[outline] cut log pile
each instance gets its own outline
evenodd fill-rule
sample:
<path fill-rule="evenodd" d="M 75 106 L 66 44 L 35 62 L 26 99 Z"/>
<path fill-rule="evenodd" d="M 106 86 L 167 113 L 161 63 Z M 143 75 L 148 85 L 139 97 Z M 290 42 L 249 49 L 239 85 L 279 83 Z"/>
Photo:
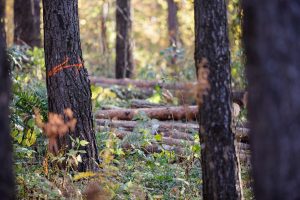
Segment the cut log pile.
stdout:
<path fill-rule="evenodd" d="M 193 133 L 197 133 L 199 129 L 199 124 L 195 122 L 198 109 L 196 106 L 182 107 L 162 107 L 154 106 L 153 108 L 125 109 L 120 108 L 107 110 L 101 110 L 96 113 L 96 121 L 97 127 L 101 130 L 107 130 L 108 127 L 118 138 L 122 139 L 128 135 L 133 133 L 135 128 L 139 126 L 139 121 L 133 121 L 134 117 L 139 113 L 142 112 L 152 119 L 161 120 L 159 121 L 153 121 L 156 128 L 153 134 L 161 134 L 161 141 L 158 142 L 162 144 L 163 149 L 167 150 L 171 150 L 180 155 L 184 153 L 184 148 L 191 146 L 195 144 L 195 139 Z M 246 144 L 249 140 L 249 128 L 235 127 L 233 129 L 237 143 L 237 151 L 241 161 L 249 162 L 249 146 Z M 149 153 L 162 151 L 159 144 L 153 144 L 143 148 L 144 151 Z M 123 147 L 127 149 L 131 149 L 131 144 L 124 144 Z M 187 122 L 178 121 L 183 120 Z M 151 129 L 151 124 L 149 126 Z"/>
<path fill-rule="evenodd" d="M 163 89 L 170 90 L 178 94 L 175 96 L 185 96 L 189 98 L 193 98 L 193 89 L 196 85 L 196 82 L 177 83 L 167 83 L 160 81 L 147 81 L 143 80 L 121 79 L 104 78 L 98 77 L 91 77 L 93 76 L 89 77 L 92 84 L 97 85 L 103 87 L 111 87 L 112 85 L 116 85 L 122 87 L 127 88 L 131 86 L 135 88 L 140 88 L 142 93 L 143 93 L 147 96 L 152 95 L 153 93 L 153 89 L 157 86 L 158 86 Z M 232 95 L 232 101 L 238 104 L 242 107 L 246 106 L 247 102 L 246 103 L 247 92 L 241 91 L 233 91 L 231 97 Z M 187 100 L 183 100 L 184 103 Z M 147 106 L 143 108 L 148 108 L 148 106 Z"/>
<path fill-rule="evenodd" d="M 103 106 L 103 109 L 96 112 L 95 116 L 98 129 L 113 132 L 118 138 L 123 139 L 133 133 L 137 133 L 136 127 L 138 127 L 141 121 L 135 121 L 135 118 L 140 115 L 147 116 L 149 124 L 149 129 L 154 129 L 151 133 L 154 135 L 160 134 L 160 140 L 143 148 L 144 151 L 150 153 L 163 151 L 163 149 L 173 151 L 179 155 L 184 155 L 185 149 L 196 144 L 194 135 L 199 131 L 199 126 L 197 121 L 198 111 L 198 106 L 174 106 L 163 104 L 159 104 L 151 103 L 145 100 L 133 99 L 130 103 L 130 108 L 123 108 Z M 138 81 L 127 79 L 119 79 L 97 78 L 91 77 L 92 83 L 106 87 L 113 85 L 119 85 L 125 87 L 132 85 L 144 89 L 150 89 L 158 85 L 163 88 L 174 90 L 190 90 L 194 83 L 188 83 L 184 84 L 180 83 L 169 84 L 161 82 L 147 81 Z M 237 154 L 241 161 L 249 162 L 249 129 L 242 127 L 233 127 L 233 131 L 236 141 Z M 245 103 L 245 92 L 236 92 L 232 94 L 236 103 L 243 106 Z M 128 143 L 123 144 L 123 148 L 127 149 L 131 149 L 132 145 Z"/>
<path fill-rule="evenodd" d="M 164 107 L 150 108 L 128 109 L 121 109 L 103 110 L 96 113 L 96 118 L 99 119 L 110 119 L 127 120 L 131 120 L 139 113 L 144 113 L 150 118 L 161 120 L 188 120 L 188 121 L 197 119 L 196 118 L 198 113 L 198 107 L 196 106 L 173 106 L 171 107 Z"/>

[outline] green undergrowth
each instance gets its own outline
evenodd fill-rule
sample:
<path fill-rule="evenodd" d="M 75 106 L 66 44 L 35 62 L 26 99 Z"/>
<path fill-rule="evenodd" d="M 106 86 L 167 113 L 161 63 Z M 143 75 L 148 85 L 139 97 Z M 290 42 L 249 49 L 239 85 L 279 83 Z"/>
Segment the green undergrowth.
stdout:
<path fill-rule="evenodd" d="M 201 175 L 199 138 L 197 133 L 193 133 L 196 145 L 183 144 L 183 153 L 177 154 L 161 143 L 162 135 L 157 134 L 159 124 L 154 120 L 148 119 L 142 112 L 133 119 L 139 124 L 127 135 L 121 141 L 117 136 L 117 130 L 107 126 L 95 133 L 100 157 L 99 172 L 85 172 L 79 173 L 72 170 L 73 166 L 81 162 L 80 147 L 88 144 L 84 141 L 73 137 L 74 147 L 64 155 L 54 156 L 48 153 L 47 148 L 48 140 L 36 125 L 33 109 L 37 107 L 40 111 L 42 120 L 47 121 L 48 108 L 45 81 L 45 71 L 42 49 L 32 49 L 16 47 L 9 50 L 9 54 L 12 65 L 11 75 L 13 82 L 12 88 L 11 115 L 11 129 L 14 147 L 14 160 L 17 188 L 17 199 L 92 199 L 92 196 L 102 199 L 152 199 L 156 200 L 167 199 L 201 199 L 202 184 Z M 116 87 L 104 88 L 97 86 L 91 86 L 94 111 L 105 106 L 112 106 L 125 108 L 130 106 L 130 100 L 138 98 L 147 100 L 156 103 L 167 103 L 175 105 L 179 102 L 174 98 L 172 102 L 166 99 L 159 87 L 154 87 L 150 96 L 143 96 L 140 91 L 130 87 L 125 89 Z M 247 182 L 249 188 L 251 178 L 248 173 L 250 168 L 244 168 L 243 177 Z M 147 147 L 153 144 L 157 145 L 158 151 L 151 153 Z M 247 199 L 252 199 L 252 193 L 250 189 L 246 191 Z M 67 163 L 67 168 L 61 169 L 61 163 Z"/>

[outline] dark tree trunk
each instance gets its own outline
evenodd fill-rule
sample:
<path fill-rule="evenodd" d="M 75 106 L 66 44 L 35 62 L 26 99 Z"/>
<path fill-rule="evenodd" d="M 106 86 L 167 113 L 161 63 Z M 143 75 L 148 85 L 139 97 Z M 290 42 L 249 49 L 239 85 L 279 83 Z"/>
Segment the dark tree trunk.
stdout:
<path fill-rule="evenodd" d="M 98 158 L 93 122 L 91 98 L 90 82 L 88 78 L 88 73 L 83 64 L 82 53 L 80 43 L 78 11 L 78 0 L 43 0 L 44 16 L 44 36 L 45 56 L 47 75 L 47 86 L 49 106 L 49 112 L 62 113 L 64 109 L 71 108 L 74 113 L 77 120 L 75 131 L 69 134 L 74 138 L 79 138 L 87 141 L 90 143 L 84 149 L 87 153 L 82 155 L 83 161 L 79 168 L 80 171 L 95 169 Z M 59 140 L 63 146 L 68 145 L 67 148 L 71 148 L 71 143 L 68 136 Z"/>
<path fill-rule="evenodd" d="M 14 177 L 13 173 L 12 152 L 12 147 L 9 126 L 9 91 L 10 87 L 9 72 L 9 64 L 7 60 L 6 52 L 5 48 L 6 48 L 5 36 L 4 25 L 4 16 L 5 0 L 0 0 L 0 111 L 1 109 L 0 116 L 0 159 L 1 163 L 0 178 L 0 193 L 1 199 L 11 200 L 15 199 Z"/>
<path fill-rule="evenodd" d="M 116 44 L 116 78 L 131 78 L 133 74 L 134 63 L 133 62 L 132 46 L 131 35 L 132 30 L 131 7 L 131 0 L 117 0 L 116 5 L 116 29 L 117 33 Z"/>
<path fill-rule="evenodd" d="M 39 47 L 41 46 L 41 39 L 40 18 L 41 9 L 40 4 L 40 0 L 15 0 L 14 3 L 14 26 L 15 24 L 14 33 L 14 43 L 22 45 L 22 44 L 26 44 L 32 47 L 36 46 Z"/>
<path fill-rule="evenodd" d="M 197 71 L 205 58 L 208 62 L 206 66 L 209 71 L 209 79 L 210 89 L 208 95 L 204 96 L 202 105 L 200 108 L 200 141 L 202 148 L 201 152 L 202 160 L 201 159 L 203 174 L 203 197 L 208 200 L 219 199 L 227 200 L 240 198 L 239 183 L 236 182 L 238 175 L 237 161 L 235 152 L 234 137 L 231 127 L 231 121 L 230 72 L 230 56 L 228 36 L 226 6 L 225 0 L 195 0 L 195 32 L 196 36 L 195 41 L 195 59 Z"/>
<path fill-rule="evenodd" d="M 178 7 L 177 3 L 173 0 L 167 0 L 168 6 L 168 31 L 170 43 L 170 47 L 171 46 L 177 47 L 179 40 L 179 33 L 178 20 L 177 15 Z"/>
<path fill-rule="evenodd" d="M 300 53 L 300 43 L 299 39 L 300 29 L 300 22 L 299 1 L 295 0 L 288 1 L 272 0 L 263 1 L 253 0 L 245 0 L 243 6 L 245 15 L 244 22 L 244 41 L 247 59 L 247 75 L 249 83 L 249 101 L 248 103 L 251 132 L 252 158 L 254 181 L 254 188 L 256 199 L 260 200 L 287 199 L 300 199 L 300 162 L 299 158 L 300 146 L 300 60 L 299 51 Z"/>
<path fill-rule="evenodd" d="M 5 12 L 6 4 L 6 0 L 0 0 L 0 29 L 1 45 L 4 45 L 3 46 L 3 47 L 1 46 L 1 48 L 5 49 L 6 47 L 6 40 L 5 23 Z M 3 42 L 3 44 L 1 43 Z"/>

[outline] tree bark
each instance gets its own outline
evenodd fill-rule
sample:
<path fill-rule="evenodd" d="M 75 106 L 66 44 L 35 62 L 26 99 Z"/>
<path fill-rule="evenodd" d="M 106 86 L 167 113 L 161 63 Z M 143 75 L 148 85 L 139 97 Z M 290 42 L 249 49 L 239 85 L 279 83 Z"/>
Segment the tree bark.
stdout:
<path fill-rule="evenodd" d="M 178 7 L 177 3 L 173 0 L 167 0 L 168 6 L 168 31 L 170 47 L 172 48 L 172 52 L 171 65 L 172 65 L 176 64 L 177 58 L 177 52 L 176 52 L 180 41 L 179 34 L 179 27 L 177 15 Z"/>
<path fill-rule="evenodd" d="M 40 13 L 41 9 L 40 4 L 40 0 L 15 0 L 14 3 L 14 26 L 15 24 L 14 33 L 14 43 L 17 44 L 22 45 L 26 44 L 32 47 L 36 46 L 39 47 L 41 46 L 41 39 L 40 18 Z"/>
<path fill-rule="evenodd" d="M 117 0 L 116 3 L 116 30 L 117 34 L 116 43 L 116 78 L 120 79 L 121 78 L 131 78 L 133 74 L 133 69 L 134 67 L 132 49 L 133 45 L 132 44 L 132 36 L 131 38 L 132 32 L 131 5 L 131 0 Z"/>
<path fill-rule="evenodd" d="M 132 120 L 137 114 L 141 113 L 145 113 L 148 117 L 152 119 L 165 120 L 195 120 L 198 113 L 198 107 L 196 106 L 173 106 L 171 107 L 147 108 L 133 109 L 122 109 L 104 110 L 98 111 L 96 114 L 96 118 L 101 119 L 109 119 L 128 120 Z"/>
<path fill-rule="evenodd" d="M 5 19 L 6 15 L 5 11 L 6 5 L 6 0 L 0 0 L 0 32 L 1 44 L 2 46 L 0 47 L 4 49 L 0 50 L 4 52 L 3 53 L 7 50 L 5 50 L 6 48 L 6 40 L 5 23 Z M 1 62 L 4 62 L 2 59 Z M 2 55 L 1 53 L 2 57 L 4 54 Z"/>
<path fill-rule="evenodd" d="M 12 150 L 12 146 L 9 125 L 9 111 L 10 87 L 9 68 L 9 64 L 7 59 L 6 50 L 5 31 L 4 27 L 5 5 L 5 0 L 0 0 L 0 111 L 1 109 L 0 116 L 0 158 L 1 162 L 0 179 L 0 195 L 2 199 L 12 200 L 15 199 L 14 177 L 13 172 Z"/>
<path fill-rule="evenodd" d="M 300 31 L 300 24 L 299 1 L 294 0 L 290 1 L 268 0 L 266 1 L 248 0 L 243 1 L 243 7 L 245 15 L 244 22 L 244 41 L 247 59 L 247 64 L 246 71 L 248 80 L 249 96 L 248 106 L 251 131 L 251 146 L 253 154 L 252 159 L 254 182 L 254 190 L 256 199 L 270 200 L 273 199 L 300 199 L 300 162 L 299 158 L 300 138 L 300 125 L 299 121 L 300 111 L 300 59 L 299 55 L 300 47 L 299 35 Z"/>
<path fill-rule="evenodd" d="M 201 154 L 203 188 L 203 198 L 208 200 L 219 199 L 239 199 L 241 195 L 239 183 L 236 182 L 238 175 L 238 168 L 234 142 L 234 135 L 231 129 L 230 86 L 230 56 L 228 36 L 226 6 L 225 0 L 195 0 L 194 4 L 195 12 L 195 61 L 198 74 L 201 67 L 209 69 L 209 75 L 208 79 L 210 86 L 208 94 L 203 97 L 203 102 L 200 108 L 199 114 L 200 120 L 200 142 L 202 147 Z M 208 62 L 205 66 L 201 66 L 205 58 Z"/>
<path fill-rule="evenodd" d="M 101 35 L 101 46 L 102 52 L 103 54 L 107 54 L 109 50 L 107 34 L 107 21 L 109 10 L 109 2 L 106 0 L 105 0 L 102 5 L 101 12 L 101 31 L 100 29 Z"/>
<path fill-rule="evenodd" d="M 44 16 L 45 56 L 47 75 L 47 88 L 48 94 L 49 112 L 62 114 L 64 109 L 69 108 L 74 112 L 74 116 L 77 120 L 75 131 L 69 133 L 73 138 L 77 138 L 88 141 L 90 144 L 83 148 L 87 153 L 82 155 L 83 161 L 79 167 L 79 171 L 89 170 L 93 170 L 97 168 L 98 156 L 93 123 L 91 96 L 90 83 L 88 77 L 88 73 L 83 63 L 80 41 L 78 11 L 78 0 L 43 0 Z M 59 139 L 61 146 L 68 149 L 72 148 L 69 136 Z"/>
<path fill-rule="evenodd" d="M 168 31 L 169 35 L 170 45 L 173 46 L 177 47 L 177 43 L 179 42 L 179 33 L 178 20 L 177 15 L 178 7 L 177 3 L 173 0 L 167 0 L 168 6 Z"/>

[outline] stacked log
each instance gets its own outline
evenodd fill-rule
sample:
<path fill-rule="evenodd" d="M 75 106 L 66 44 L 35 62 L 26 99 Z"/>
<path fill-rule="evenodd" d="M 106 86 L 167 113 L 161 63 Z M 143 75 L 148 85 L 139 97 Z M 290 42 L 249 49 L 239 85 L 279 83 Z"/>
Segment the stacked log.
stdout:
<path fill-rule="evenodd" d="M 176 135 L 179 140 L 180 138 L 179 134 L 182 137 L 191 138 L 186 136 L 189 133 L 195 133 L 199 131 L 199 125 L 195 123 L 170 122 L 163 122 L 159 121 L 157 122 L 156 122 L 158 126 L 158 133 L 163 133 L 169 136 L 173 136 Z M 98 119 L 97 118 L 96 123 L 99 127 L 107 127 L 120 129 L 120 128 L 127 131 L 133 131 L 134 128 L 138 126 L 138 122 L 136 121 L 111 120 L 105 119 Z M 249 133 L 249 129 L 247 128 L 237 127 L 239 128 L 234 128 L 233 131 L 237 140 L 241 140 L 248 141 Z"/>
<path fill-rule="evenodd" d="M 98 119 L 110 119 L 127 120 L 131 120 L 139 113 L 144 113 L 150 118 L 161 120 L 196 120 L 198 112 L 198 106 L 173 106 L 171 107 L 164 107 L 150 108 L 128 109 L 122 109 L 102 110 L 97 112 L 95 117 Z"/>
<path fill-rule="evenodd" d="M 199 125 L 197 121 L 198 111 L 198 106 L 172 106 L 161 104 L 156 104 L 148 102 L 144 100 L 132 100 L 130 104 L 131 108 L 105 107 L 104 105 L 104 110 L 97 111 L 95 115 L 97 127 L 102 131 L 109 131 L 114 133 L 118 138 L 122 139 L 131 134 L 138 132 L 139 131 L 135 129 L 141 125 L 141 121 L 133 121 L 137 116 L 142 113 L 149 118 L 145 124 L 144 121 L 145 129 L 155 127 L 152 131 L 152 135 L 160 134 L 160 140 L 143 147 L 138 147 L 148 153 L 160 152 L 164 150 L 174 151 L 179 156 L 185 157 L 187 147 L 190 147 L 196 144 L 194 135 L 199 131 Z M 245 127 L 240 126 L 232 128 L 236 141 L 236 150 L 240 161 L 249 163 L 250 152 L 248 143 L 249 141 L 249 129 Z M 122 145 L 122 147 L 129 150 L 135 147 L 130 144 L 126 143 Z M 148 82 L 141 87 L 149 87 Z M 170 89 L 171 85 L 164 85 Z M 184 87 L 181 85 L 176 85 L 179 87 Z M 128 84 L 125 80 L 124 84 Z M 139 84 L 141 82 L 135 82 Z"/>
<path fill-rule="evenodd" d="M 179 97 L 180 96 L 185 96 L 189 97 L 189 99 L 195 95 L 192 94 L 194 86 L 198 83 L 194 82 L 178 83 L 179 82 L 171 83 L 166 83 L 163 81 L 147 81 L 143 80 L 121 79 L 114 79 L 108 78 L 92 77 L 91 75 L 90 79 L 91 83 L 99 86 L 106 87 L 110 87 L 113 85 L 117 85 L 121 87 L 127 88 L 131 86 L 142 89 L 141 92 L 146 94 L 147 95 L 152 95 L 153 93 L 153 89 L 157 86 L 158 86 L 163 89 L 174 91 L 180 91 Z M 247 92 L 243 91 L 235 91 L 233 92 L 232 93 L 232 101 L 238 104 L 242 107 L 245 107 L 247 103 Z M 186 99 L 182 101 L 185 103 Z"/>

